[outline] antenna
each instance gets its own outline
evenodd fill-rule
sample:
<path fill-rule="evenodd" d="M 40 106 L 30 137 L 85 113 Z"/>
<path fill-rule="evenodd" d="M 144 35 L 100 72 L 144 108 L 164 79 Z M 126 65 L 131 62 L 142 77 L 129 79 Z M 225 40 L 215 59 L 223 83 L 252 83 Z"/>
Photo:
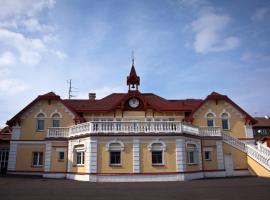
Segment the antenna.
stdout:
<path fill-rule="evenodd" d="M 68 99 L 72 99 L 71 98 L 76 96 L 71 94 L 74 92 L 76 92 L 72 90 L 73 86 L 72 88 L 72 79 L 68 79 L 70 80 L 67 80 L 68 85 L 69 83 L 68 95 Z"/>
<path fill-rule="evenodd" d="M 134 50 L 132 50 L 132 66 L 134 66 Z"/>

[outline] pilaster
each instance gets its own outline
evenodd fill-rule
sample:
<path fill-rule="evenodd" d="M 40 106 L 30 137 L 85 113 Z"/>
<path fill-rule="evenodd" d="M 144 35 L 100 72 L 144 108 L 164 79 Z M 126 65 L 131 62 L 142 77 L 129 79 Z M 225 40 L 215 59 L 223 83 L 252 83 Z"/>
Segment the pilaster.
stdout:
<path fill-rule="evenodd" d="M 44 168 L 45 172 L 50 172 L 51 166 L 51 161 L 52 147 L 52 143 L 49 141 L 46 142 L 45 155 L 45 159 Z"/>
<path fill-rule="evenodd" d="M 185 139 L 181 139 L 183 138 L 179 139 L 176 139 L 176 166 L 177 172 L 184 172 L 186 168 L 186 154 L 185 143 Z"/>
<path fill-rule="evenodd" d="M 224 161 L 223 150 L 222 141 L 216 141 L 216 151 L 217 151 L 216 153 L 217 157 L 218 169 L 224 169 Z"/>
<path fill-rule="evenodd" d="M 136 138 L 134 138 L 133 141 L 133 173 L 140 173 L 140 140 Z"/>
<path fill-rule="evenodd" d="M 89 156 L 89 160 L 90 164 L 89 173 L 97 173 L 97 139 L 91 138 L 90 137 Z"/>

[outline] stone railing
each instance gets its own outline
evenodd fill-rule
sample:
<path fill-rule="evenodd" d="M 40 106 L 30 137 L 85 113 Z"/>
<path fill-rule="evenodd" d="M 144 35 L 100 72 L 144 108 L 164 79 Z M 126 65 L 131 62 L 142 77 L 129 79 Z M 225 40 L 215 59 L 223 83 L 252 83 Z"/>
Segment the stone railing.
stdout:
<path fill-rule="evenodd" d="M 245 143 L 236 138 L 233 137 L 225 133 L 222 134 L 223 137 L 223 141 L 228 144 L 236 148 L 245 152 L 246 152 L 245 146 L 246 147 Z"/>
<path fill-rule="evenodd" d="M 200 127 L 199 130 L 200 131 L 200 135 L 205 136 L 219 136 L 223 135 L 221 133 L 221 129 L 218 127 Z"/>
<path fill-rule="evenodd" d="M 259 142 L 258 142 L 256 147 L 257 147 L 258 150 L 270 158 L 270 148 L 266 146 Z"/>
<path fill-rule="evenodd" d="M 246 145 L 246 151 L 248 156 L 249 156 L 255 160 L 267 169 L 270 170 L 270 157 L 263 153 L 254 146 L 250 145 Z"/>
<path fill-rule="evenodd" d="M 135 134 L 152 133 L 184 133 L 193 135 L 204 136 L 221 136 L 220 129 L 216 127 L 210 128 L 206 128 L 200 129 L 199 127 L 177 121 L 159 121 L 153 122 L 123 121 L 119 122 L 115 121 L 108 121 L 100 122 L 92 121 L 65 128 L 49 128 L 48 131 L 47 137 L 51 137 L 55 138 L 60 137 L 66 138 L 67 137 L 71 137 L 88 134 L 93 134 L 97 133 L 101 134 L 103 133 L 122 134 L 137 133 Z"/>

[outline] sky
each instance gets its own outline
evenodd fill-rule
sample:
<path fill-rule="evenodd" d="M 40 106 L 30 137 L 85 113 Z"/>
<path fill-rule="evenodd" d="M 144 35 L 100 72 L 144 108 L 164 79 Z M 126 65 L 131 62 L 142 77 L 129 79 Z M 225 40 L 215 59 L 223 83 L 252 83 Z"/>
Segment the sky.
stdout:
<path fill-rule="evenodd" d="M 229 0 L 225 1 L 189 0 L 44 0 L 0 0 L 0 127 L 5 125 L 6 121 L 12 117 L 39 95 L 52 91 L 64 98 L 68 96 L 68 87 L 67 80 L 72 79 L 75 98 L 88 98 L 88 93 L 93 92 L 97 93 L 97 98 L 101 98 L 113 92 L 127 92 L 126 77 L 130 71 L 132 50 L 134 53 L 136 70 L 141 79 L 140 91 L 154 93 L 168 99 L 204 98 L 213 91 L 227 95 L 250 114 L 254 116 L 270 115 L 270 94 L 269 90 L 270 78 L 270 0 Z"/>

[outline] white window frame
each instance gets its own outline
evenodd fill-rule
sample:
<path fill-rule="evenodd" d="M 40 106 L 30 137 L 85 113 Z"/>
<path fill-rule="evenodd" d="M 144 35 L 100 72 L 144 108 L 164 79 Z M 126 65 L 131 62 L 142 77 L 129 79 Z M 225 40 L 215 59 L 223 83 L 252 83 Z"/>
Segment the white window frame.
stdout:
<path fill-rule="evenodd" d="M 152 166 L 164 166 L 165 164 L 165 152 L 167 147 L 165 143 L 165 142 L 162 141 L 158 139 L 156 140 L 155 140 L 148 144 L 148 149 L 151 153 L 151 162 Z M 153 163 L 152 160 L 152 152 L 156 152 L 154 151 L 161 151 L 162 153 L 162 163 Z M 159 145 L 158 147 L 153 145 L 156 144 L 154 145 L 158 144 Z"/>
<path fill-rule="evenodd" d="M 42 113 L 38 113 L 36 116 L 36 131 L 41 132 L 45 130 L 45 121 L 46 115 L 45 114 L 41 112 Z M 39 121 L 43 121 L 43 129 L 39 129 Z M 43 115 L 41 118 L 40 115 Z"/>
<path fill-rule="evenodd" d="M 85 164 L 85 147 L 83 146 L 78 146 L 80 147 L 75 147 L 74 150 L 74 157 L 73 161 L 74 165 L 79 166 L 84 166 Z M 81 155 L 81 159 L 83 158 L 83 163 L 78 163 L 77 156 L 78 153 L 82 153 L 83 155 L 83 157 Z"/>
<path fill-rule="evenodd" d="M 187 161 L 187 164 L 190 165 L 197 165 L 199 162 L 199 155 L 198 146 L 197 144 L 192 142 L 189 142 L 187 143 L 186 144 Z M 191 151 L 193 154 L 193 158 L 194 162 L 191 162 L 190 159 L 190 155 Z M 196 147 L 189 147 L 189 145 L 192 145 Z"/>
<path fill-rule="evenodd" d="M 52 119 L 52 126 L 53 128 L 57 128 L 61 127 L 60 122 L 61 115 L 58 113 L 53 113 L 51 117 Z M 59 126 L 54 126 L 54 121 L 58 121 Z M 58 115 L 57 117 L 55 116 Z"/>
<path fill-rule="evenodd" d="M 122 166 L 122 151 L 124 151 L 124 144 L 123 142 L 116 139 L 115 140 L 109 141 L 106 145 L 106 150 L 108 151 L 109 157 L 109 166 Z M 120 152 L 120 163 L 111 163 L 111 152 Z M 114 145 L 116 146 L 113 146 Z"/>
<path fill-rule="evenodd" d="M 204 156 L 204 160 L 207 161 L 212 161 L 212 153 L 213 149 L 210 147 L 204 147 L 203 150 Z M 209 152 L 209 157 L 207 160 L 206 156 L 206 152 Z"/>
<path fill-rule="evenodd" d="M 231 113 L 229 113 L 224 110 L 223 109 L 223 113 L 222 111 L 219 116 L 221 119 L 221 128 L 224 130 L 230 130 L 230 116 L 231 118 L 230 114 Z M 227 120 L 228 125 L 228 129 L 223 129 L 223 120 Z M 228 117 L 224 117 L 221 115 L 226 114 L 227 116 Z"/>
<path fill-rule="evenodd" d="M 43 152 L 32 152 L 32 166 L 35 167 L 42 167 L 44 162 Z M 37 164 L 34 163 L 34 154 L 37 153 Z M 42 164 L 40 164 L 40 157 L 42 153 Z"/>

